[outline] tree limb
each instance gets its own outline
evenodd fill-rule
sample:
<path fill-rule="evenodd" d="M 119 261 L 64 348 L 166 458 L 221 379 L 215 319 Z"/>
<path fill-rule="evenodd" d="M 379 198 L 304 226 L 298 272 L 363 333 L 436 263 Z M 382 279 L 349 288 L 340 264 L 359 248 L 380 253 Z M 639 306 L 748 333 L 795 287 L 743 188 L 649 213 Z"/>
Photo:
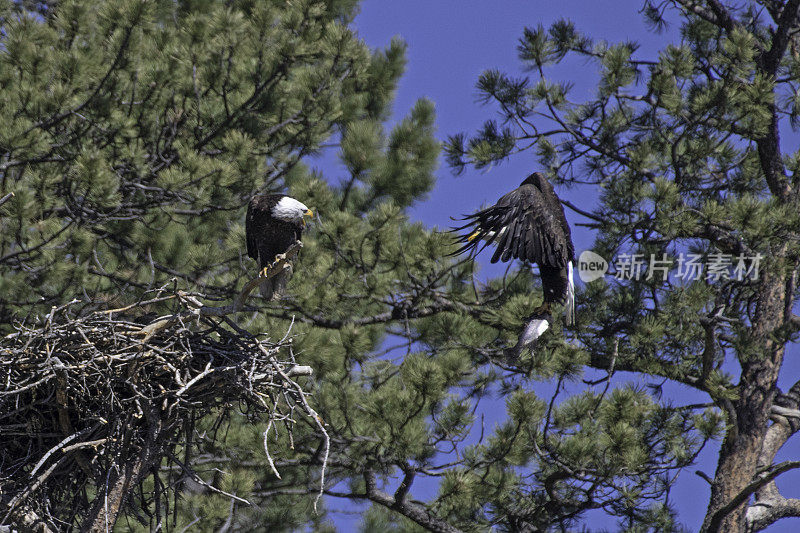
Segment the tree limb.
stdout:
<path fill-rule="evenodd" d="M 233 304 L 226 306 L 216 307 L 203 305 L 197 299 L 179 291 L 178 296 L 196 305 L 195 309 L 184 311 L 180 313 L 162 317 L 142 328 L 138 333 L 147 340 L 158 332 L 169 326 L 179 319 L 194 316 L 223 316 L 241 311 L 247 298 L 256 287 L 266 280 L 272 278 L 288 266 L 290 262 L 298 253 L 303 246 L 301 241 L 296 241 L 284 254 L 280 254 L 274 262 L 267 267 L 267 273 L 260 273 L 258 277 L 253 278 L 246 283 L 242 290 L 235 298 Z"/>
<path fill-rule="evenodd" d="M 405 500 L 401 502 L 397 500 L 385 492 L 377 488 L 375 472 L 367 469 L 364 474 L 366 489 L 366 497 L 372 501 L 394 510 L 428 530 L 435 533 L 461 533 L 461 531 L 445 521 L 435 517 L 426 509 L 421 505 Z"/>
<path fill-rule="evenodd" d="M 731 500 L 726 504 L 718 509 L 711 517 L 705 529 L 708 532 L 714 532 L 718 531 L 723 519 L 731 512 L 736 509 L 750 498 L 757 490 L 773 480 L 779 475 L 787 471 L 800 467 L 800 461 L 788 461 L 776 465 L 770 472 L 763 474 L 746 486 Z"/>

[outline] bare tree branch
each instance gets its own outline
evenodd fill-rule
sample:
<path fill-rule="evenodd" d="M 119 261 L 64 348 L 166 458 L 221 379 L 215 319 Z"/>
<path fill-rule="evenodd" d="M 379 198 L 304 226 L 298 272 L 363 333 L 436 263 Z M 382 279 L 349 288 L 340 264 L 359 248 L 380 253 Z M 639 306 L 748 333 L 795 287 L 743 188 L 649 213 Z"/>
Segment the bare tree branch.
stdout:
<path fill-rule="evenodd" d="M 15 196 L 15 193 L 11 192 L 0 198 L 0 206 L 2 206 L 4 204 L 13 197 Z"/>
<path fill-rule="evenodd" d="M 149 501 L 137 501 L 135 507 L 146 507 L 154 501 L 156 510 L 166 507 L 159 503 L 178 487 L 181 476 L 193 476 L 188 466 L 175 459 L 174 449 L 188 450 L 200 443 L 191 430 L 191 421 L 229 404 L 239 404 L 253 416 L 282 420 L 302 411 L 320 431 L 324 431 L 323 421 L 307 402 L 303 388 L 294 381 L 295 377 L 312 374 L 312 368 L 278 360 L 280 353 L 292 343 L 288 336 L 279 342 L 261 340 L 238 327 L 224 328 L 226 319 L 196 312 L 203 307 L 194 296 L 161 288 L 155 297 L 115 309 L 93 312 L 85 316 L 75 315 L 83 302 L 76 300 L 53 310 L 35 323 L 15 325 L 15 331 L 0 340 L 0 428 L 26 428 L 4 432 L 4 444 L 0 451 L 0 478 L 5 498 L 0 500 L 0 524 L 22 528 L 26 516 L 37 516 L 45 527 L 60 531 L 65 523 L 86 531 L 110 529 L 130 498 L 141 499 L 145 493 Z M 173 319 L 144 336 L 135 315 L 154 303 L 173 305 Z M 179 468 L 165 471 L 169 481 L 162 484 L 158 467 L 165 460 Z M 155 489 L 132 490 L 153 475 Z M 98 488 L 96 494 L 81 489 L 88 483 Z"/>
<path fill-rule="evenodd" d="M 380 504 L 394 510 L 430 531 L 437 533 L 460 533 L 461 531 L 443 520 L 436 518 L 422 506 L 406 500 L 400 502 L 385 492 L 377 488 L 375 473 L 367 469 L 364 474 L 366 489 L 366 497 L 372 501 Z"/>

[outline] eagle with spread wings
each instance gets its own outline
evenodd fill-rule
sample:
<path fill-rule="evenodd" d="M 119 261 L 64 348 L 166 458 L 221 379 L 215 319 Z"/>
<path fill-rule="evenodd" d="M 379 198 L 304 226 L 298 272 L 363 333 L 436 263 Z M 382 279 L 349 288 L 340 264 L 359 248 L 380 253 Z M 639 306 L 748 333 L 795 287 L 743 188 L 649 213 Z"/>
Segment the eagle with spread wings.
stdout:
<path fill-rule="evenodd" d="M 469 230 L 456 240 L 463 245 L 453 254 L 476 253 L 493 243 L 496 247 L 490 263 L 505 262 L 514 259 L 538 265 L 543 289 L 543 304 L 534 311 L 535 315 L 550 314 L 551 303 L 564 304 L 567 325 L 574 324 L 575 308 L 573 273 L 574 251 L 570 228 L 567 222 L 562 205 L 552 186 L 542 173 L 536 172 L 526 178 L 519 187 L 503 196 L 492 206 L 461 218 L 467 223 L 452 230 L 456 232 Z"/>

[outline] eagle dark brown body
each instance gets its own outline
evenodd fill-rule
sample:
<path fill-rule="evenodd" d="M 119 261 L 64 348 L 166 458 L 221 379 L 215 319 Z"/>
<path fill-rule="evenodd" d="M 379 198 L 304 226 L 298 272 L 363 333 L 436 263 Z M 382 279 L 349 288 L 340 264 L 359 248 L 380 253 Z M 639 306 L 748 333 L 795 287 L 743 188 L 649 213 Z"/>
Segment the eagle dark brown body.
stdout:
<path fill-rule="evenodd" d="M 549 312 L 550 303 L 566 303 L 567 324 L 574 323 L 574 286 L 572 276 L 572 265 L 574 261 L 574 248 L 569 227 L 561 203 L 552 186 L 540 172 L 532 174 L 517 188 L 500 198 L 495 205 L 462 218 L 468 222 L 454 231 L 469 229 L 470 233 L 460 236 L 457 241 L 464 245 L 454 253 L 476 253 L 490 244 L 496 244 L 496 250 L 491 259 L 492 263 L 514 259 L 537 264 L 541 275 L 544 305 L 536 312 Z"/>
<path fill-rule="evenodd" d="M 254 197 L 248 205 L 246 220 L 246 240 L 248 256 L 259 261 L 262 270 L 274 262 L 277 256 L 286 252 L 296 241 L 300 241 L 305 224 L 303 216 L 313 214 L 306 206 L 291 197 L 281 194 L 267 194 Z M 291 269 L 286 269 L 273 277 L 264 281 L 261 285 L 261 294 L 269 300 L 282 296 L 291 275 Z"/>

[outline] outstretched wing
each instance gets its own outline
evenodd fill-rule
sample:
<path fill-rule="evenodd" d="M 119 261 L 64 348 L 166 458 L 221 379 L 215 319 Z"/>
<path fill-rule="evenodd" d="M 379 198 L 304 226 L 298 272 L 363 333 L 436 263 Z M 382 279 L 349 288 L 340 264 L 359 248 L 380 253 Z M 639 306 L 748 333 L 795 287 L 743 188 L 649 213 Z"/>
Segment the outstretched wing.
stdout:
<path fill-rule="evenodd" d="M 560 213 L 555 213 L 538 188 L 530 184 L 525 184 L 500 198 L 496 205 L 461 218 L 468 223 L 452 230 L 456 232 L 468 230 L 456 240 L 463 245 L 453 255 L 466 252 L 477 253 L 490 244 L 496 244 L 496 250 L 490 261 L 495 264 L 498 260 L 505 262 L 513 258 L 552 267 L 565 267 L 571 259 L 569 238 L 565 233 L 559 218 Z"/>

